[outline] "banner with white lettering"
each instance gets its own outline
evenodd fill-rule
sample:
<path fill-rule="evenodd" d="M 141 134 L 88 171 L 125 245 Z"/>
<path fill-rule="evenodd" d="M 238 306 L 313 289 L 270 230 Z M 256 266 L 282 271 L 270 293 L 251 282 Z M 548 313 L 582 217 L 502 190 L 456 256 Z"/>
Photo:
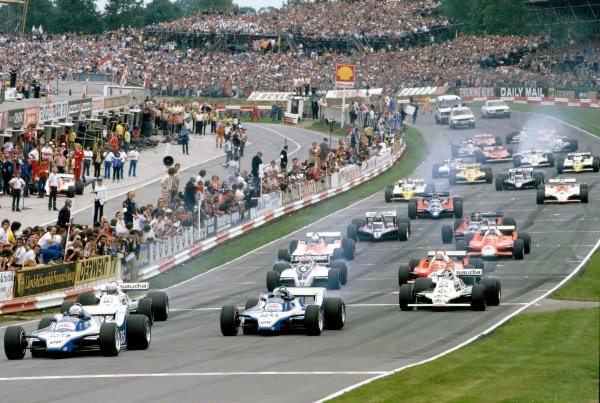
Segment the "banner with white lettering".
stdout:
<path fill-rule="evenodd" d="M 291 92 L 260 92 L 254 91 L 256 92 L 252 92 L 248 98 L 248 101 L 281 101 L 279 102 L 287 101 L 288 98 L 295 94 Z"/>
<path fill-rule="evenodd" d="M 496 87 L 495 90 L 495 95 L 501 97 L 537 97 L 539 98 L 548 96 L 548 88 L 538 87 Z"/>
<path fill-rule="evenodd" d="M 467 98 L 494 97 L 495 95 L 494 88 L 490 87 L 462 87 L 458 89 L 458 94 L 460 97 Z"/>
<path fill-rule="evenodd" d="M 0 272 L 0 302 L 12 300 L 13 296 L 14 282 L 14 277 L 15 273 L 12 271 L 6 271 L 4 272 Z"/>

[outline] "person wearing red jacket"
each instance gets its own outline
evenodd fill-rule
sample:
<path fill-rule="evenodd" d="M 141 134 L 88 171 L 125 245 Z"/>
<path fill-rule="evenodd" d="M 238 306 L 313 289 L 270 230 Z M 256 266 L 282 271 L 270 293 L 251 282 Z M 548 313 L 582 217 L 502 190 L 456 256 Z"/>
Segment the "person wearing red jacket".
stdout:
<path fill-rule="evenodd" d="M 74 160 L 73 169 L 74 179 L 77 180 L 75 181 L 80 180 L 81 174 L 82 173 L 84 153 L 82 149 L 81 145 L 76 145 L 73 154 L 73 162 Z"/>

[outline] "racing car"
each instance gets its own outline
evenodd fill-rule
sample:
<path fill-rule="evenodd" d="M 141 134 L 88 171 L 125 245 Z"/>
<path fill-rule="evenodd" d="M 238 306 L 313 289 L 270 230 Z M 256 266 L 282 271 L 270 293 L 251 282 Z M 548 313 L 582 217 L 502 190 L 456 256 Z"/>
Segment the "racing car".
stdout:
<path fill-rule="evenodd" d="M 543 137 L 548 134 L 546 131 L 528 127 L 523 127 L 522 129 L 517 131 L 513 131 L 505 136 L 506 144 L 529 143 L 544 141 L 547 140 Z"/>
<path fill-rule="evenodd" d="M 258 299 L 251 299 L 246 302 L 244 310 L 240 311 L 235 305 L 226 305 L 221 309 L 220 320 L 220 328 L 223 336 L 236 336 L 241 326 L 244 334 L 273 334 L 288 331 L 304 331 L 311 336 L 319 336 L 324 329 L 339 330 L 344 327 L 346 316 L 346 309 L 345 304 L 341 298 L 333 297 L 326 297 L 326 289 L 315 287 L 305 288 L 279 287 L 268 293 L 261 293 Z"/>
<path fill-rule="evenodd" d="M 38 357 L 49 354 L 62 355 L 80 352 L 98 351 L 104 356 L 117 356 L 121 350 L 148 349 L 151 338 L 151 325 L 147 316 L 139 314 L 130 314 L 126 306 L 122 306 L 115 310 L 110 307 L 97 306 L 84 308 L 81 304 L 74 304 L 65 312 L 49 317 L 42 318 L 38 324 L 38 329 L 28 335 L 22 326 L 9 326 L 4 335 L 4 348 L 6 356 L 9 360 L 23 359 L 28 348 L 31 352 L 32 357 Z"/>
<path fill-rule="evenodd" d="M 381 212 L 369 212 L 365 213 L 365 218 L 359 218 L 353 219 L 351 224 L 347 226 L 347 237 L 356 241 L 367 241 L 392 240 L 407 241 L 410 234 L 410 219 L 399 217 L 396 211 L 383 211 Z"/>
<path fill-rule="evenodd" d="M 590 152 L 581 152 L 577 153 L 570 153 L 563 159 L 559 159 L 556 166 L 558 174 L 565 172 L 572 172 L 576 173 L 590 171 L 596 172 L 600 171 L 600 159 L 597 157 L 593 157 Z"/>
<path fill-rule="evenodd" d="M 393 201 L 409 201 L 412 197 L 417 196 L 423 193 L 435 191 L 435 184 L 426 184 L 423 179 L 419 179 L 405 178 L 406 179 L 401 179 L 396 183 L 386 187 L 384 194 L 385 202 L 389 203 Z"/>
<path fill-rule="evenodd" d="M 478 258 L 468 258 L 465 251 L 447 251 L 440 250 L 428 252 L 427 258 L 414 258 L 410 260 L 408 265 L 400 265 L 398 269 L 398 282 L 400 286 L 407 283 L 412 282 L 420 277 L 427 277 L 434 272 L 449 267 L 456 269 L 461 269 L 466 267 L 484 270 L 484 261 Z M 459 260 L 452 260 L 454 258 Z"/>
<path fill-rule="evenodd" d="M 484 311 L 487 306 L 499 306 L 501 298 L 501 285 L 499 279 L 483 278 L 483 270 L 474 268 L 456 269 L 448 268 L 432 273 L 428 278 L 418 278 L 414 284 L 404 284 L 400 287 L 399 296 L 399 306 L 402 311 L 412 311 L 414 307 L 425 308 L 467 307 L 477 311 Z"/>
<path fill-rule="evenodd" d="M 554 158 L 553 153 L 539 152 L 534 148 L 529 151 L 525 151 L 518 153 L 513 154 L 513 165 L 517 168 L 522 166 L 535 167 L 554 167 Z"/>
<path fill-rule="evenodd" d="M 477 145 L 474 141 L 470 139 L 471 140 L 465 140 L 461 141 L 458 145 L 455 144 L 451 145 L 451 154 L 453 158 L 463 157 L 461 158 L 475 157 L 476 152 L 480 150 L 481 146 Z"/>
<path fill-rule="evenodd" d="M 486 166 L 482 166 L 478 163 L 469 163 L 467 164 L 461 164 L 457 170 L 449 171 L 448 180 L 450 185 L 461 184 L 486 183 L 492 183 L 493 179 L 493 174 L 491 168 Z"/>
<path fill-rule="evenodd" d="M 290 262 L 294 263 L 299 261 L 302 256 L 306 255 L 310 255 L 315 262 L 322 263 L 329 263 L 330 261 L 343 259 L 350 260 L 354 260 L 355 250 L 355 243 L 353 239 L 343 238 L 340 232 L 307 232 L 305 240 L 291 240 L 289 248 L 282 248 L 278 250 L 278 260 Z"/>
<path fill-rule="evenodd" d="M 449 172 L 453 169 L 458 169 L 459 165 L 463 163 L 463 159 L 458 158 L 454 159 L 446 159 L 441 163 L 434 163 L 432 169 L 432 178 L 439 178 L 443 176 L 447 176 Z"/>
<path fill-rule="evenodd" d="M 506 149 L 502 146 L 486 146 L 480 150 L 475 152 L 475 158 L 477 163 L 485 164 L 486 163 L 504 162 L 513 160 L 513 151 L 509 149 Z"/>
<path fill-rule="evenodd" d="M 575 202 L 588 203 L 588 189 L 587 184 L 577 184 L 575 178 L 557 178 L 553 179 L 550 179 L 547 184 L 538 186 L 536 199 L 537 204 L 554 203 L 571 203 Z"/>
<path fill-rule="evenodd" d="M 73 304 L 78 303 L 82 305 L 87 310 L 94 306 L 103 307 L 103 312 L 105 312 L 111 307 L 115 310 L 119 310 L 121 306 L 127 307 L 129 313 L 142 314 L 148 317 L 151 325 L 155 321 L 166 321 L 169 313 L 169 302 L 168 295 L 163 291 L 153 291 L 147 292 L 149 289 L 149 283 L 145 282 L 135 283 L 120 283 L 116 281 L 111 281 L 98 295 L 95 293 L 85 293 L 78 295 L 75 301 L 64 301 L 61 306 L 61 312 L 66 312 Z M 133 294 L 135 294 L 137 298 L 133 298 Z"/>
<path fill-rule="evenodd" d="M 544 171 L 536 171 L 531 167 L 524 167 L 522 168 L 513 168 L 508 170 L 508 173 L 500 173 L 496 175 L 495 183 L 495 187 L 497 191 L 512 189 L 518 190 L 522 189 L 535 188 L 544 182 Z"/>
<path fill-rule="evenodd" d="M 448 118 L 449 127 L 452 129 L 463 126 L 466 126 L 471 128 L 475 128 L 475 117 L 469 107 L 462 106 L 460 107 L 456 107 L 452 109 Z"/>
<path fill-rule="evenodd" d="M 572 152 L 577 151 L 578 147 L 578 139 L 571 139 L 566 136 L 557 135 L 553 129 L 547 136 L 541 136 L 543 142 L 547 144 L 549 150 L 560 153 L 561 152 Z"/>
<path fill-rule="evenodd" d="M 303 287 L 326 287 L 327 289 L 336 290 L 347 283 L 348 274 L 346 262 L 340 260 L 332 261 L 328 266 L 316 263 L 309 255 L 304 255 L 298 263 L 293 264 L 275 263 L 272 270 L 267 273 L 266 279 L 267 289 L 271 291 L 280 286 Z"/>
<path fill-rule="evenodd" d="M 59 180 L 57 190 L 57 194 L 65 196 L 69 198 L 73 198 L 77 195 L 83 195 L 85 187 L 86 187 L 95 183 L 96 178 L 92 176 L 85 176 L 80 180 L 76 181 L 74 175 L 70 174 L 58 174 Z M 45 190 L 45 194 L 48 195 L 50 194 L 50 186 L 49 182 L 46 182 Z M 37 193 L 37 185 L 33 189 L 29 188 L 34 192 L 32 193 Z"/>
<path fill-rule="evenodd" d="M 502 100 L 487 100 L 481 109 L 482 114 L 482 118 L 489 118 L 493 117 L 506 118 L 510 118 L 511 110 L 509 106 Z"/>
<path fill-rule="evenodd" d="M 471 239 L 467 241 L 466 239 L 457 241 L 456 250 L 461 251 L 467 251 L 467 256 L 478 256 L 484 258 L 495 258 L 505 256 L 509 256 L 516 260 L 522 260 L 525 254 L 529 254 L 531 249 L 531 238 L 529 234 L 525 233 L 518 233 L 515 226 L 506 226 L 508 225 L 496 226 L 491 225 L 477 233 L 475 233 Z"/>
<path fill-rule="evenodd" d="M 420 197 L 411 199 L 408 205 L 408 215 L 409 219 L 424 218 L 441 218 L 450 216 L 454 216 L 456 218 L 462 218 L 463 210 L 463 199 L 460 197 L 454 197 L 449 195 L 449 192 L 443 192 L 439 193 L 435 192 Z"/>
<path fill-rule="evenodd" d="M 451 243 L 454 239 L 459 240 L 461 239 L 470 240 L 474 234 L 492 225 L 501 225 L 516 226 L 516 221 L 511 217 L 503 217 L 503 213 L 495 211 L 496 212 L 473 212 L 470 218 L 464 218 L 455 220 L 454 226 L 446 225 L 442 226 L 441 234 L 443 243 Z"/>

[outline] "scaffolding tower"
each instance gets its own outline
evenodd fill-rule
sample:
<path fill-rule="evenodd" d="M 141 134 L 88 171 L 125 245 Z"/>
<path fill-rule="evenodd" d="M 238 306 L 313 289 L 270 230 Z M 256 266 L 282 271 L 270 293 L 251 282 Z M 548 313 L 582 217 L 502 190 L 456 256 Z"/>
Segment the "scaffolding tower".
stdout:
<path fill-rule="evenodd" d="M 527 10 L 529 25 L 546 26 L 572 24 L 591 24 L 600 30 L 600 0 L 527 0 L 528 10 Z"/>
<path fill-rule="evenodd" d="M 0 34 L 20 35 L 24 35 L 28 4 L 28 0 L 0 0 Z"/>

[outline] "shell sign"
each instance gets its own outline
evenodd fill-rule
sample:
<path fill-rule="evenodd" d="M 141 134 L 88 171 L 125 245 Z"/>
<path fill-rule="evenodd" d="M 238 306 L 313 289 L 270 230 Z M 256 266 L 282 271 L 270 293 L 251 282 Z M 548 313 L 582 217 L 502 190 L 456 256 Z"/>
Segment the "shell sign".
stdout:
<path fill-rule="evenodd" d="M 355 83 L 355 65 L 336 65 L 336 87 L 343 88 L 353 88 Z"/>

